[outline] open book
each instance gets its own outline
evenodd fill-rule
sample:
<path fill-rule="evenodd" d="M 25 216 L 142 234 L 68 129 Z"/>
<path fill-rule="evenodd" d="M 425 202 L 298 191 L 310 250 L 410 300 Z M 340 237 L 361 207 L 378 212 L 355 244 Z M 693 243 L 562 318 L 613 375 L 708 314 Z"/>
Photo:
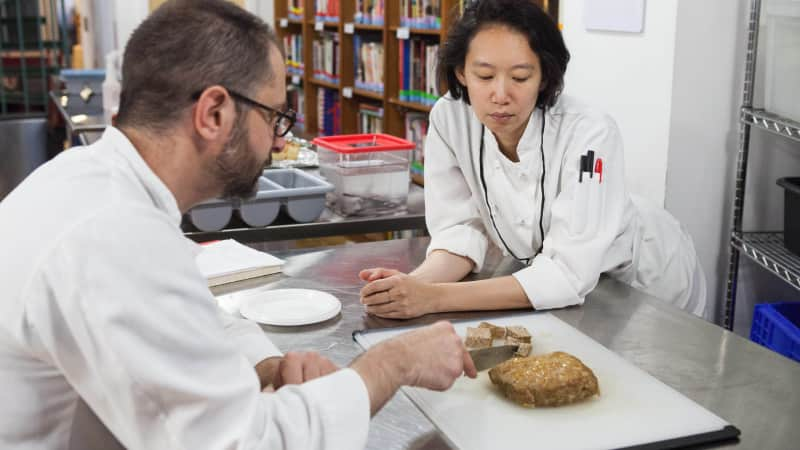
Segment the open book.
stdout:
<path fill-rule="evenodd" d="M 234 240 L 229 239 L 200 245 L 199 252 L 196 257 L 196 262 L 201 272 L 208 280 L 209 287 L 229 283 L 276 273 L 281 271 L 284 261 L 267 253 L 256 250 L 241 244 Z"/>

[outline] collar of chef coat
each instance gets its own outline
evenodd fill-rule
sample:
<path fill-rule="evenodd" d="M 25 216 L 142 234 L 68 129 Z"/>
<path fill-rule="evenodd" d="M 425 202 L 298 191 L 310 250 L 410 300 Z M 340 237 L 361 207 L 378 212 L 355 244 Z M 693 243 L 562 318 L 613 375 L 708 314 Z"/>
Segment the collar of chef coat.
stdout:
<path fill-rule="evenodd" d="M 494 155 L 499 160 L 504 159 L 513 165 L 524 168 L 530 168 L 532 164 L 540 165 L 539 152 L 541 137 L 541 132 L 542 110 L 538 108 L 534 108 L 529 118 L 525 129 L 521 137 L 517 147 L 517 155 L 520 162 L 518 163 L 511 162 L 499 149 L 499 145 L 493 133 L 485 127 L 484 138 L 485 153 L 489 155 Z"/>
<path fill-rule="evenodd" d="M 102 148 L 108 148 L 124 159 L 129 165 L 156 206 L 161 210 L 167 213 L 178 227 L 180 224 L 182 215 L 178 207 L 177 200 L 161 179 L 154 173 L 125 134 L 115 127 L 108 126 L 96 144 Z"/>

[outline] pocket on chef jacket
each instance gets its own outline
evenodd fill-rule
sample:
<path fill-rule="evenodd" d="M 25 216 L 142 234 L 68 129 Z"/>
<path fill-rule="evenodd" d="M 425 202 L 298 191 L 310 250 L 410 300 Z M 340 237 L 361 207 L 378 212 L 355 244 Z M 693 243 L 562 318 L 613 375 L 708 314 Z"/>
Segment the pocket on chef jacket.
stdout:
<path fill-rule="evenodd" d="M 590 178 L 588 174 L 584 174 L 583 181 L 576 184 L 571 218 L 570 223 L 570 233 L 573 235 L 582 235 L 593 230 L 587 229 L 590 227 L 598 227 L 605 204 L 605 198 L 602 194 L 603 185 L 600 181 L 599 175 Z"/>

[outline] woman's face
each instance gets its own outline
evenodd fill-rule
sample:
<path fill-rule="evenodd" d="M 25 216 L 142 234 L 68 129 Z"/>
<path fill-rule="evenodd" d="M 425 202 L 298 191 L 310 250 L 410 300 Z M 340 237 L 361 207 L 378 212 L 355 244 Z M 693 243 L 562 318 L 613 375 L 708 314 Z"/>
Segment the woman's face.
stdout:
<path fill-rule="evenodd" d="M 521 137 L 536 103 L 541 84 L 541 68 L 538 56 L 532 50 L 525 35 L 503 25 L 490 25 L 479 31 L 470 43 L 463 68 L 456 71 L 456 76 L 467 89 L 473 109 L 482 123 L 495 134 L 502 145 L 516 145 Z"/>

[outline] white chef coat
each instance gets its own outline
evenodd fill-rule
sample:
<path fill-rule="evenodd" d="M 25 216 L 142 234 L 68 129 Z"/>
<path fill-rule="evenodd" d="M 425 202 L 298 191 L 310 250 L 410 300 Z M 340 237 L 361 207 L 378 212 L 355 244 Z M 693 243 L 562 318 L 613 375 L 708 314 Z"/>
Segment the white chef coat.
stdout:
<path fill-rule="evenodd" d="M 425 149 L 425 185 L 426 221 L 432 239 L 427 253 L 439 249 L 470 258 L 475 264 L 474 271 L 480 271 L 490 242 L 508 254 L 491 221 L 487 198 L 497 229 L 511 252 L 520 259 L 530 258 L 542 247 L 527 267 L 513 274 L 536 310 L 583 304 L 585 297 L 596 285 L 601 274 L 605 273 L 700 316 L 705 314 L 705 279 L 690 237 L 666 211 L 628 193 L 625 186 L 622 138 L 615 123 L 608 115 L 594 111 L 567 96 L 561 96 L 557 104 L 547 110 L 544 133 L 544 167 L 540 150 L 543 114 L 539 108 L 535 109 L 518 145 L 519 162 L 513 162 L 503 155 L 492 132 L 485 128 L 483 169 L 486 189 L 482 187 L 479 157 L 482 125 L 470 106 L 447 95 L 439 100 L 432 109 Z M 580 158 L 590 150 L 595 151 L 595 160 L 602 159 L 603 175 L 584 173 L 581 182 L 579 178 Z M 543 246 L 539 225 L 542 196 L 541 181 L 544 172 Z"/>
<path fill-rule="evenodd" d="M 81 398 L 125 447 L 137 449 L 284 449 L 353 449 L 365 446 L 369 419 L 369 400 L 365 385 L 356 371 L 345 369 L 298 386 L 287 386 L 274 393 L 261 393 L 254 365 L 266 357 L 280 354 L 256 324 L 231 317 L 218 308 L 194 262 L 192 247 L 179 230 L 180 215 L 175 198 L 120 131 L 110 127 L 98 142 L 86 148 L 70 149 L 34 172 L 0 204 L 0 253 L 2 257 L 0 313 L 0 449 L 68 448 L 70 440 L 80 448 L 80 431 L 72 428 L 77 403 Z"/>

